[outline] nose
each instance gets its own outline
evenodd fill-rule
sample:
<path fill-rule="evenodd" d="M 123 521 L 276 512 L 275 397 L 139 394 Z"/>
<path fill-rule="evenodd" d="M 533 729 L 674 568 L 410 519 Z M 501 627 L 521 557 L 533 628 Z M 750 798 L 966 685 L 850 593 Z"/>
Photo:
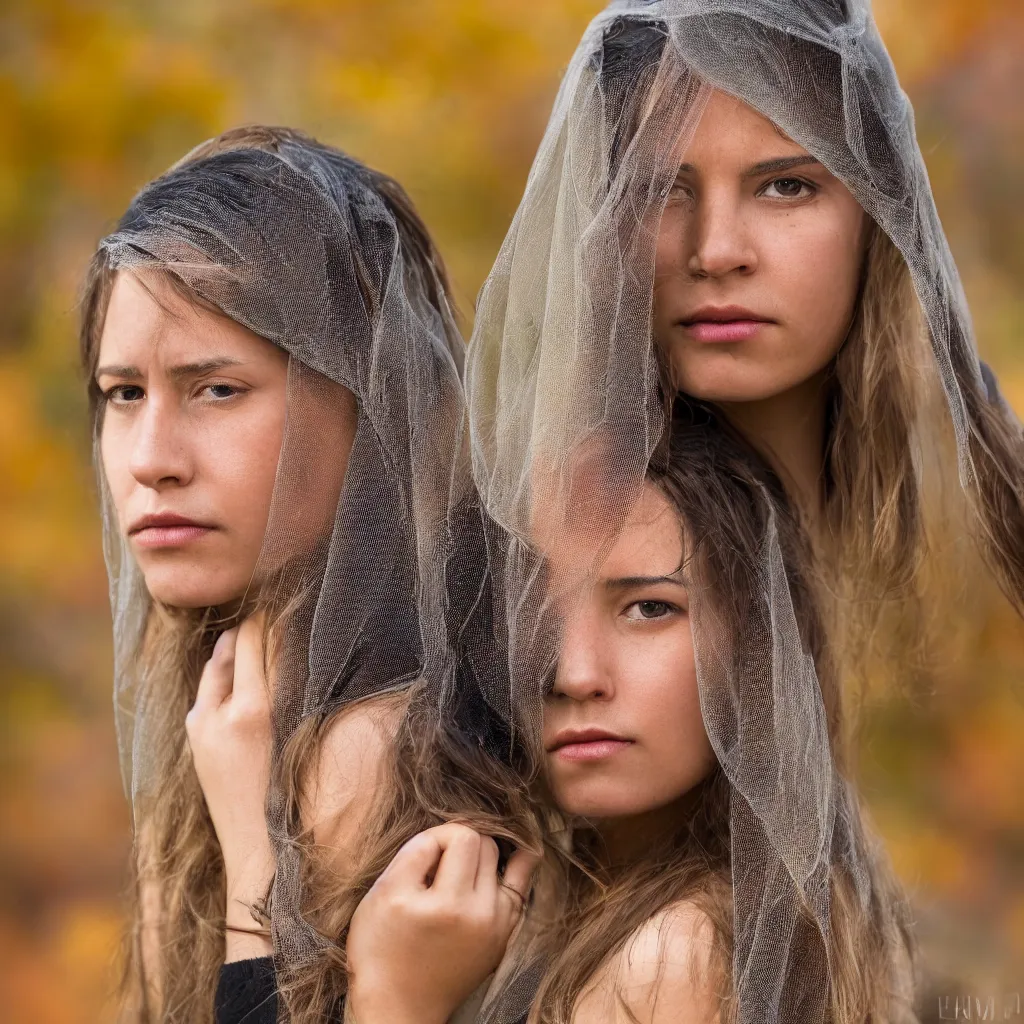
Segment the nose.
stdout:
<path fill-rule="evenodd" d="M 175 403 L 164 403 L 147 399 L 145 406 L 137 415 L 129 458 L 129 471 L 136 481 L 143 486 L 158 490 L 185 485 L 191 481 L 193 474 L 193 465 Z"/>
<path fill-rule="evenodd" d="M 611 661 L 606 655 L 598 616 L 589 613 L 584 608 L 564 621 L 562 638 L 551 696 L 565 698 L 579 702 L 594 700 L 608 701 L 614 697 L 613 673 Z"/>
<path fill-rule="evenodd" d="M 695 278 L 721 279 L 731 274 L 748 275 L 754 272 L 757 266 L 757 255 L 745 218 L 741 197 L 726 190 L 708 189 L 697 202 L 695 213 L 690 221 L 685 241 L 687 270 Z"/>

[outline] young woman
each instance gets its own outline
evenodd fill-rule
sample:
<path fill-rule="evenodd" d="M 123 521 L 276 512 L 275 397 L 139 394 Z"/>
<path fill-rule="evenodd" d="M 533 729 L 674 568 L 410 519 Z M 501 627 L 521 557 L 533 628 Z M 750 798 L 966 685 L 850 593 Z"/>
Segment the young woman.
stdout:
<path fill-rule="evenodd" d="M 667 406 L 740 441 L 777 471 L 816 557 L 806 575 L 818 585 L 831 662 L 845 675 L 857 667 L 888 598 L 905 598 L 919 586 L 931 515 L 957 514 L 966 494 L 969 526 L 1010 600 L 1024 611 L 1024 434 L 981 370 L 959 281 L 934 207 L 908 104 L 863 0 L 616 0 L 592 22 L 570 64 L 514 222 L 480 298 L 466 375 L 476 478 L 488 511 L 512 538 L 502 567 L 511 652 L 536 643 L 535 603 L 520 609 L 538 575 L 527 554 L 538 521 L 556 535 L 591 519 L 604 532 L 594 552 L 609 551 L 641 493 L 650 462 L 664 443 Z M 776 520 L 763 520 L 758 575 L 772 627 L 767 634 L 720 633 L 715 624 L 693 620 L 695 649 L 713 651 L 727 639 L 744 647 L 733 658 L 734 686 L 764 694 L 761 715 L 704 714 L 710 738 L 734 794 L 730 816 L 735 930 L 733 985 L 741 1020 L 819 1020 L 788 993 L 791 980 L 814 978 L 807 992 L 836 992 L 844 965 L 825 955 L 836 909 L 819 874 L 843 849 L 851 853 L 850 877 L 867 877 L 866 856 L 816 743 L 768 773 L 758 759 L 765 750 L 801 750 L 801 736 L 821 735 L 802 644 L 791 619 Z M 536 682 L 511 659 L 517 705 L 526 721 L 539 716 Z M 698 677 L 709 702 L 724 691 L 720 659 L 698 657 Z M 798 944 L 799 975 L 789 937 L 809 915 L 822 943 Z M 768 848 L 786 868 L 780 873 L 762 856 Z M 954 465 L 963 489 L 944 487 Z"/>
<path fill-rule="evenodd" d="M 651 470 L 640 496 L 589 583 L 562 611 L 563 627 L 557 670 L 543 709 L 544 772 L 553 801 L 574 826 L 563 884 L 564 908 L 540 943 L 547 963 L 531 1019 L 551 1022 L 793 1020 L 863 1021 L 912 1019 L 912 984 L 905 907 L 885 862 L 867 836 L 844 756 L 842 706 L 814 599 L 803 575 L 804 545 L 777 478 L 733 439 L 708 422 L 693 423 L 688 414 L 673 425 L 665 462 Z M 769 674 L 748 662 L 751 650 L 770 651 L 782 629 L 793 630 L 806 660 L 790 668 L 789 693 L 774 687 Z M 592 551 L 578 543 L 550 550 L 552 584 L 596 563 Z M 763 538 L 773 520 L 790 600 L 761 574 Z M 794 920 L 785 909 L 795 884 L 813 876 L 807 903 Z M 772 811 L 803 837 L 788 841 L 775 834 L 763 797 L 779 801 Z M 750 926 L 770 935 L 778 960 L 764 958 Z M 753 773 L 762 777 L 761 793 L 729 784 L 730 775 L 746 782 Z M 801 842 L 816 833 L 821 859 L 807 861 Z M 826 801 L 833 801 L 838 817 L 828 823 L 818 816 Z M 733 963 L 744 964 L 747 974 L 734 984 Z M 784 779 L 795 771 L 804 774 L 799 788 Z"/>
<path fill-rule="evenodd" d="M 610 5 L 588 28 L 565 78 L 519 212 L 480 299 L 468 374 L 473 423 L 480 439 L 478 478 L 501 519 L 521 534 L 531 514 L 530 466 L 578 454 L 601 425 L 618 437 L 599 456 L 629 492 L 635 490 L 660 436 L 664 394 L 677 391 L 740 431 L 782 476 L 830 569 L 829 588 L 847 597 L 846 616 L 911 588 L 925 545 L 930 472 L 951 462 L 952 445 L 981 547 L 1011 601 L 1024 608 L 1024 441 L 1020 425 L 979 365 L 962 290 L 933 203 L 907 103 L 864 0 L 788 0 L 773 4 L 700 0 L 623 0 Z"/>
<path fill-rule="evenodd" d="M 734 439 L 708 423 L 676 422 L 664 464 L 653 469 L 611 548 L 604 544 L 604 521 L 581 518 L 572 532 L 542 534 L 549 588 L 561 624 L 558 661 L 543 707 L 543 797 L 564 832 L 550 850 L 556 881 L 532 902 L 527 928 L 514 941 L 477 1020 L 522 1021 L 519 987 L 530 984 L 529 1021 L 590 1024 L 789 1019 L 849 1022 L 912 1020 L 913 979 L 904 900 L 866 830 L 843 760 L 841 703 L 813 600 L 799 570 L 787 573 L 790 623 L 807 655 L 787 695 L 771 694 L 744 662 L 750 642 L 770 647 L 778 624 L 759 569 L 766 521 L 774 519 L 787 566 L 802 564 L 802 542 L 777 479 Z M 424 832 L 404 846 L 361 901 L 348 930 L 349 1012 L 355 1021 L 442 1024 L 493 968 L 494 952 L 509 942 L 511 903 L 495 917 L 495 848 L 473 829 L 447 825 Z M 783 847 L 755 820 L 764 809 L 731 785 L 722 766 L 734 762 L 740 743 L 746 763 L 785 800 L 780 774 L 799 771 L 807 800 L 784 807 L 790 828 L 819 832 L 824 857 L 814 870 L 812 901 L 831 905 L 825 932 L 813 904 L 794 920 L 786 918 L 787 890 L 802 870 L 799 839 Z M 748 953 L 752 939 L 731 911 L 736 898 L 754 903 L 758 928 L 770 928 L 785 969 L 766 963 L 737 989 L 732 980 L 732 960 Z M 827 786 L 841 816 L 830 823 L 815 821 L 815 805 Z M 256 986 L 225 1020 L 245 1020 L 258 1001 Z M 504 881 L 522 892 L 526 882 L 522 861 L 507 870 Z M 225 778 L 240 804 L 253 780 Z M 727 721 L 735 733 L 731 747 L 714 743 Z M 792 715 L 792 729 L 779 733 L 772 714 Z M 759 869 L 754 879 L 737 872 L 735 866 Z"/>
<path fill-rule="evenodd" d="M 394 181 L 295 131 L 257 127 L 232 131 L 199 147 L 137 195 L 113 234 L 102 241 L 88 271 L 81 339 L 96 438 L 115 624 L 116 698 L 120 739 L 134 812 L 136 888 L 124 1000 L 125 1019 L 197 1022 L 210 1019 L 227 922 L 229 959 L 261 950 L 261 913 L 274 873 L 273 920 L 282 966 L 297 972 L 324 959 L 314 909 L 322 892 L 311 835 L 319 826 L 335 844 L 334 818 L 376 780 L 378 762 L 405 714 L 415 714 L 424 747 L 442 723 L 482 761 L 493 738 L 477 675 L 490 670 L 474 649 L 487 564 L 463 436 L 461 345 L 449 308 L 443 266 L 408 198 Z M 231 823 L 264 803 L 207 812 L 196 771 L 208 778 L 226 763 L 227 770 L 271 781 L 266 827 L 232 840 Z M 513 788 L 505 777 L 495 805 L 514 828 Z M 219 745 L 218 721 L 240 727 L 232 749 Z M 344 761 L 356 752 L 367 759 L 364 779 Z"/>

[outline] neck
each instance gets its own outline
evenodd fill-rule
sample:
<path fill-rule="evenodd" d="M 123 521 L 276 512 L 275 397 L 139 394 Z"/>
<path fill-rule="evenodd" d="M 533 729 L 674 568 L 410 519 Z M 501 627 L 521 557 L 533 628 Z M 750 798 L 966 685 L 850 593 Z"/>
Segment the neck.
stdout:
<path fill-rule="evenodd" d="M 821 515 L 824 495 L 823 478 L 827 403 L 826 370 L 783 393 L 762 400 L 740 403 L 722 402 L 716 403 L 730 423 L 747 439 L 780 477 L 791 499 L 814 521 Z"/>
<path fill-rule="evenodd" d="M 678 832 L 682 823 L 692 814 L 700 798 L 700 785 L 669 804 L 634 815 L 598 820 L 595 825 L 602 842 L 609 867 L 613 868 L 626 866 L 641 859 L 652 846 Z"/>

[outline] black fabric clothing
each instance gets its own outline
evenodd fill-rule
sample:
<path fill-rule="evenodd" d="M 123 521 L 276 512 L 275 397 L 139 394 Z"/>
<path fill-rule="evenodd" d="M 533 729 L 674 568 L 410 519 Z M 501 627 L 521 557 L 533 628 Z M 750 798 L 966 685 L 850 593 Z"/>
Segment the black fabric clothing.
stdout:
<path fill-rule="evenodd" d="M 220 972 L 215 998 L 215 1014 L 217 1024 L 277 1024 L 277 995 L 275 970 L 273 956 L 224 963 Z"/>
<path fill-rule="evenodd" d="M 271 956 L 223 964 L 220 972 L 215 1000 L 216 1024 L 277 1024 L 277 994 L 274 961 Z M 516 1024 L 526 1024 L 526 1015 Z M 341 1021 L 343 1014 L 330 1018 Z"/>

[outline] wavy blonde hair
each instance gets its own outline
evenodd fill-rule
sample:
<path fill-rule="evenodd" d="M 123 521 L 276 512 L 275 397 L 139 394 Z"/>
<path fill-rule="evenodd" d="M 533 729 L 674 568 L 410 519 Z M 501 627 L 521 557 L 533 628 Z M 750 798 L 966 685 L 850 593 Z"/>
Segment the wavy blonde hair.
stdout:
<path fill-rule="evenodd" d="M 822 521 L 803 523 L 816 551 L 815 569 L 835 662 L 861 697 L 874 680 L 903 684 L 942 646 L 942 610 L 949 607 L 957 578 L 987 565 L 1011 605 L 1024 615 L 1024 433 L 1003 400 L 978 388 L 971 367 L 955 364 L 963 352 L 953 345 L 954 364 L 968 419 L 968 449 L 975 472 L 965 489 L 957 476 L 957 448 L 947 402 L 936 369 L 926 322 L 905 259 L 886 233 L 871 220 L 860 295 L 846 340 L 830 369 Z M 858 721 L 851 713 L 849 744 Z"/>

